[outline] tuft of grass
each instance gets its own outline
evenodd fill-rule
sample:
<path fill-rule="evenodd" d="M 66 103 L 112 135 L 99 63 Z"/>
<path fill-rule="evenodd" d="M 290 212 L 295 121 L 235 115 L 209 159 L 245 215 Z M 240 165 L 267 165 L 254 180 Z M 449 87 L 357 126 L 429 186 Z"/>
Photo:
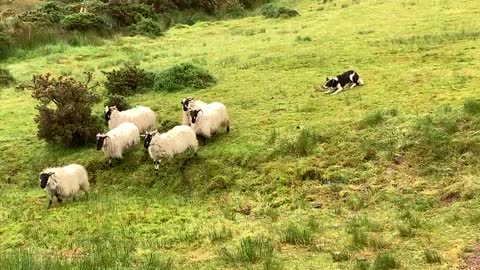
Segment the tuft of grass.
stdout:
<path fill-rule="evenodd" d="M 437 263 L 441 263 L 441 258 L 437 251 L 432 249 L 425 249 L 423 253 L 424 254 L 424 258 L 427 263 L 432 264 Z"/>
<path fill-rule="evenodd" d="M 351 253 L 347 250 L 341 250 L 343 251 L 339 251 L 331 252 L 332 259 L 334 262 L 338 262 L 347 261 L 350 259 L 351 255 Z"/>
<path fill-rule="evenodd" d="M 297 36 L 295 39 L 296 42 L 311 42 L 312 40 L 313 39 L 309 36 L 301 37 L 303 36 Z"/>
<path fill-rule="evenodd" d="M 391 254 L 387 253 L 381 253 L 383 254 L 379 254 L 376 256 L 372 266 L 372 270 L 381 270 L 396 269 L 400 267 L 399 263 Z"/>
<path fill-rule="evenodd" d="M 235 248 L 235 250 L 231 251 L 226 248 L 220 249 L 220 256 L 225 262 L 230 263 L 244 263 L 252 264 L 256 263 L 260 261 L 265 261 L 272 260 L 274 256 L 274 247 L 271 241 L 264 238 L 257 238 L 248 237 L 241 239 L 239 246 Z"/>
<path fill-rule="evenodd" d="M 378 125 L 384 122 L 385 118 L 382 112 L 378 112 L 378 111 L 376 112 L 367 114 L 364 118 L 363 117 L 362 123 L 364 126 L 373 127 Z"/>
<path fill-rule="evenodd" d="M 283 230 L 281 234 L 281 238 L 282 242 L 291 244 L 296 245 L 306 245 L 311 244 L 313 239 L 312 232 L 308 229 L 291 223 Z"/>
<path fill-rule="evenodd" d="M 364 247 L 368 246 L 369 242 L 369 238 L 367 233 L 360 227 L 355 227 L 351 232 L 350 230 L 351 238 L 351 244 L 352 248 L 356 249 L 360 249 Z"/>
<path fill-rule="evenodd" d="M 226 227 L 227 226 L 224 226 L 220 229 L 216 229 L 209 231 L 208 236 L 208 237 L 210 241 L 215 243 L 218 242 L 223 242 L 228 240 L 232 238 L 233 237 L 233 233 L 231 229 Z"/>
<path fill-rule="evenodd" d="M 211 75 L 209 71 L 203 68 L 194 65 L 189 63 L 182 63 L 160 72 L 155 75 L 154 82 L 154 88 L 158 91 L 165 91 L 169 92 L 181 90 L 187 88 L 201 89 L 206 88 L 212 86 L 217 82 L 215 78 Z"/>
<path fill-rule="evenodd" d="M 414 237 L 416 233 L 414 228 L 408 224 L 407 225 L 403 224 L 399 224 L 398 226 L 397 224 L 397 229 L 399 233 L 399 235 L 403 238 L 409 238 Z"/>
<path fill-rule="evenodd" d="M 345 3 L 344 2 L 341 6 L 341 8 L 345 8 L 349 7 L 349 4 Z"/>
<path fill-rule="evenodd" d="M 290 138 L 282 138 L 276 148 L 274 152 L 281 154 L 285 154 L 295 156 L 305 156 L 309 155 L 313 151 L 320 140 L 321 136 L 314 130 L 309 128 L 305 128 L 300 131 L 300 133 L 297 137 L 292 139 Z"/>
<path fill-rule="evenodd" d="M 466 99 L 463 104 L 463 108 L 466 113 L 473 114 L 479 114 L 480 112 L 480 102 L 476 100 L 472 99 Z"/>

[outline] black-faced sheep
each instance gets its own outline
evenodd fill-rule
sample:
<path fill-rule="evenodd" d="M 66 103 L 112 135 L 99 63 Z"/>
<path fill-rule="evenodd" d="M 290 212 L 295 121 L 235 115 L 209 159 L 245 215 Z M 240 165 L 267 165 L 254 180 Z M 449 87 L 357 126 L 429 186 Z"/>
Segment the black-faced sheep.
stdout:
<path fill-rule="evenodd" d="M 124 122 L 119 125 L 105 134 L 97 134 L 97 150 L 102 149 L 109 161 L 110 166 L 113 158 L 119 159 L 123 159 L 123 153 L 130 148 L 135 145 L 139 143 L 140 139 L 140 134 L 139 130 L 135 124 L 127 122 Z"/>
<path fill-rule="evenodd" d="M 221 103 L 216 102 L 208 104 L 205 108 L 200 109 L 194 109 L 190 111 L 190 115 L 191 125 L 197 135 L 203 137 L 204 144 L 206 144 L 206 139 L 209 138 L 221 128 L 219 127 L 226 127 L 226 131 L 229 132 L 230 126 L 229 118 L 226 107 Z"/>
<path fill-rule="evenodd" d="M 156 116 L 154 112 L 150 108 L 142 106 L 137 106 L 131 109 L 123 111 L 119 111 L 115 106 L 110 107 L 106 106 L 105 109 L 105 118 L 108 123 L 109 129 L 112 129 L 125 122 L 130 122 L 136 125 L 140 132 L 150 131 L 154 129 L 156 122 Z"/>

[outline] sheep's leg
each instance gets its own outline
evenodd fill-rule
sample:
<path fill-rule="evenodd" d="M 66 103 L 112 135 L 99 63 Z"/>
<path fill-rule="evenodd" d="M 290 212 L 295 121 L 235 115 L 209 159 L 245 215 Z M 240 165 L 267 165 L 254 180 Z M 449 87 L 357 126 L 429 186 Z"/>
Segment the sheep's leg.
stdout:
<path fill-rule="evenodd" d="M 52 199 L 53 199 L 51 195 L 49 195 L 49 202 L 47 208 L 48 209 L 51 207 L 52 203 Z"/>
<path fill-rule="evenodd" d="M 108 161 L 110 167 L 113 167 L 113 161 L 110 157 Z"/>
<path fill-rule="evenodd" d="M 158 175 L 159 171 L 159 167 L 160 161 L 154 161 L 154 166 L 156 174 Z"/>
<path fill-rule="evenodd" d="M 57 194 L 56 198 L 57 196 L 57 201 L 60 203 L 64 202 L 63 201 Z"/>

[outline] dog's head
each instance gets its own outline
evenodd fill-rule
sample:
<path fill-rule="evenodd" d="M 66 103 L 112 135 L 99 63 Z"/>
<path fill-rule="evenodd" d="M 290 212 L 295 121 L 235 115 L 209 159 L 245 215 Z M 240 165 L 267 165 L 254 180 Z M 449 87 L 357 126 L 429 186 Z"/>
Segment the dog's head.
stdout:
<path fill-rule="evenodd" d="M 328 89 L 336 87 L 338 83 L 338 78 L 336 77 L 331 78 L 327 77 L 325 82 L 323 86 L 324 89 Z"/>

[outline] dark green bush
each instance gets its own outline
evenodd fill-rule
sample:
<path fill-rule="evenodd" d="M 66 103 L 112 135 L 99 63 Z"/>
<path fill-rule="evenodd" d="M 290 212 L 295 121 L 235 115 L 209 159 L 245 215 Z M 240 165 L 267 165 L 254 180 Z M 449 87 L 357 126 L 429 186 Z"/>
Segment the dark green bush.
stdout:
<path fill-rule="evenodd" d="M 125 65 L 124 67 L 118 70 L 113 70 L 110 72 L 104 72 L 107 78 L 107 80 L 104 84 L 107 91 L 109 95 L 119 95 L 126 96 L 135 94 L 144 90 L 144 88 L 152 86 L 152 75 L 148 72 L 133 65 Z"/>
<path fill-rule="evenodd" d="M 8 69 L 0 68 L 0 87 L 8 86 L 16 82 L 14 78 Z"/>
<path fill-rule="evenodd" d="M 183 64 L 176 65 L 157 74 L 156 74 L 154 82 L 154 88 L 158 91 L 175 91 L 180 90 L 186 88 L 195 88 L 200 89 L 210 87 L 216 83 L 216 79 L 210 74 L 208 70 L 201 68 L 189 63 L 181 63 Z"/>
<path fill-rule="evenodd" d="M 105 28 L 106 24 L 100 17 L 92 13 L 85 12 L 83 13 L 77 13 L 65 16 L 61 21 L 61 23 L 67 30 L 90 31 L 94 30 L 95 31 L 99 31 Z"/>
<path fill-rule="evenodd" d="M 107 100 L 104 104 L 104 106 L 108 106 L 108 107 L 112 106 L 116 106 L 119 111 L 121 111 L 126 110 L 131 108 L 131 106 L 129 103 L 123 96 L 113 94 L 115 95 L 109 95 Z"/>
<path fill-rule="evenodd" d="M 8 57 L 12 54 L 13 49 L 12 45 L 12 41 L 11 39 L 6 33 L 0 32 L 0 59 L 4 59 Z"/>
<path fill-rule="evenodd" d="M 61 6 L 60 8 L 59 2 L 55 2 L 51 1 L 53 2 L 48 2 L 40 8 L 39 7 L 39 11 L 49 15 L 50 17 L 50 21 L 54 22 L 55 23 L 59 23 L 62 18 L 62 17 L 66 15 L 65 11 Z"/>
<path fill-rule="evenodd" d="M 143 18 L 141 21 L 128 27 L 127 30 L 131 35 L 141 35 L 149 37 L 156 37 L 161 35 L 162 34 L 162 30 L 161 25 L 157 22 L 150 18 Z"/>
<path fill-rule="evenodd" d="M 270 3 L 271 4 L 266 4 L 262 9 L 262 15 L 268 18 L 287 18 L 294 17 L 300 15 L 296 10 L 287 8 L 285 7 L 279 7 L 275 5 Z"/>
<path fill-rule="evenodd" d="M 91 108 L 98 100 L 97 96 L 89 90 L 88 86 L 91 76 L 89 73 L 89 78 L 86 83 L 79 82 L 72 78 L 68 77 L 51 78 L 49 73 L 45 75 L 34 75 L 33 80 L 32 93 L 32 97 L 40 101 L 40 104 L 35 107 L 40 113 L 35 117 L 35 121 L 38 125 L 38 137 L 45 140 L 49 143 L 61 144 L 67 146 L 72 146 L 83 145 L 89 142 L 95 142 L 95 135 L 100 129 L 100 123 L 95 117 L 91 115 Z"/>
<path fill-rule="evenodd" d="M 115 22 L 117 27 L 125 27 L 140 22 L 144 18 L 156 18 L 156 14 L 151 6 L 143 4 L 134 4 L 129 1 L 121 0 L 111 0 L 108 4 L 105 9 L 106 15 L 110 16 Z"/>

